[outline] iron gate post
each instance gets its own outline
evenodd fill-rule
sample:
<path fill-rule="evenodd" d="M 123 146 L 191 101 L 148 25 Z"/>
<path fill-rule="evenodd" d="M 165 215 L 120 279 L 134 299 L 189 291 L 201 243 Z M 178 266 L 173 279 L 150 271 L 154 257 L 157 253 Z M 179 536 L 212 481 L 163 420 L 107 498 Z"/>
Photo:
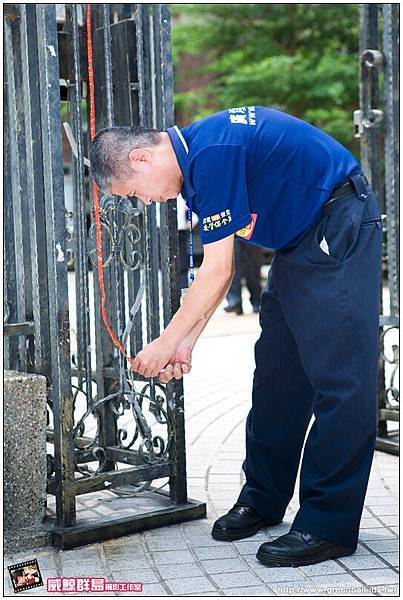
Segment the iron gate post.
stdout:
<path fill-rule="evenodd" d="M 88 174 L 85 155 L 85 101 L 88 97 L 85 55 L 85 22 L 82 5 L 7 5 L 5 29 L 5 151 L 6 283 L 6 367 L 32 370 L 47 376 L 49 404 L 47 442 L 54 444 L 53 456 L 48 454 L 48 492 L 56 498 L 48 503 L 47 515 L 54 524 L 51 542 L 58 547 L 67 548 L 150 528 L 206 516 L 206 504 L 187 498 L 183 382 L 174 380 L 167 385 L 131 373 L 127 360 L 114 348 L 101 317 L 97 265 L 94 256 L 94 224 L 88 224 Z M 176 200 L 161 206 L 159 225 L 155 205 L 144 209 L 136 199 L 105 197 L 100 202 L 108 319 L 118 338 L 124 337 L 131 357 L 161 332 L 181 305 L 177 279 L 178 253 Z M 165 5 L 112 5 L 92 5 L 97 128 L 118 124 L 148 126 L 162 130 L 173 124 L 173 88 L 169 6 Z M 63 156 L 62 121 L 71 149 L 74 230 L 69 243 L 73 256 L 68 274 Z M 87 494 L 96 492 L 103 498 L 113 492 L 117 509 L 111 517 L 93 522 L 83 519 Z M 120 495 L 133 496 L 131 516 L 118 515 Z M 144 493 L 155 503 L 147 513 L 136 507 L 137 497 Z M 145 300 L 139 296 L 146 279 Z M 94 305 L 91 301 L 91 285 L 94 290 Z"/>
<path fill-rule="evenodd" d="M 392 356 L 387 356 L 385 349 L 388 344 L 388 333 L 399 327 L 398 274 L 399 257 L 397 244 L 399 220 L 398 176 L 399 162 L 398 134 L 399 118 L 398 99 L 399 91 L 398 78 L 399 66 L 398 41 L 399 6 L 395 4 L 362 4 L 360 10 L 360 108 L 359 131 L 362 164 L 378 198 L 385 219 L 384 232 L 382 282 L 380 293 L 380 348 L 378 378 L 378 434 L 376 448 L 394 453 L 398 453 L 398 442 L 394 439 L 390 439 L 387 422 L 399 420 L 399 391 L 395 384 L 396 375 L 399 361 L 397 344 L 392 346 Z M 385 306 L 383 295 L 383 273 L 385 265 L 387 270 L 387 286 L 389 294 L 389 306 Z M 380 109 L 381 104 L 380 81 L 379 73 L 384 71 L 383 101 L 384 109 Z M 384 182 L 382 175 L 382 159 L 385 163 Z M 379 27 L 382 23 L 382 40 L 379 40 Z"/>
<path fill-rule="evenodd" d="M 74 420 L 71 387 L 69 309 L 66 251 L 66 233 L 64 207 L 64 191 L 60 107 L 58 48 L 55 5 L 36 4 L 36 30 L 29 35 L 36 35 L 39 72 L 39 90 L 41 117 L 41 129 L 47 252 L 51 362 L 52 389 L 51 393 L 53 404 L 54 430 L 55 486 L 58 525 L 69 527 L 75 519 L 74 466 L 74 443 L 72 435 Z"/>

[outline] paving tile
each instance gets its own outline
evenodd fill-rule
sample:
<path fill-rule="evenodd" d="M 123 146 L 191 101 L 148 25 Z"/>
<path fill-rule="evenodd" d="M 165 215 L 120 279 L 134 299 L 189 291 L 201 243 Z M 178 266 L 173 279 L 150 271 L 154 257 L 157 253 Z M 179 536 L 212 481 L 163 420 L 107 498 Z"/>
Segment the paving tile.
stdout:
<path fill-rule="evenodd" d="M 45 559 L 57 556 L 58 552 L 52 548 L 51 549 L 39 548 L 37 549 L 31 549 L 20 552 L 10 553 L 4 553 L 4 560 L 5 564 L 10 565 L 15 564 L 20 562 L 24 562 L 31 559 L 38 559 L 43 558 Z"/>
<path fill-rule="evenodd" d="M 382 558 L 392 565 L 398 567 L 399 565 L 399 561 L 400 557 L 399 552 L 391 552 L 393 553 L 388 553 L 382 554 Z"/>
<path fill-rule="evenodd" d="M 56 595 L 54 592 L 48 592 L 45 587 L 40 587 L 36 588 L 32 588 L 31 590 L 27 590 L 23 592 L 18 592 L 18 598 L 19 596 L 28 597 L 55 597 Z M 13 592 L 8 595 L 16 596 L 17 595 Z M 92 595 L 94 594 L 88 593 L 86 591 L 86 596 L 88 595 Z M 60 593 L 56 596 L 62 596 L 64 595 Z M 72 594 L 70 595 L 74 595 L 76 594 Z"/>
<path fill-rule="evenodd" d="M 194 562 L 194 558 L 189 550 L 180 550 L 175 552 L 169 551 L 152 552 L 152 556 L 154 561 L 156 565 L 165 564 L 186 563 L 190 563 Z"/>
<path fill-rule="evenodd" d="M 270 590 L 262 585 L 258 585 L 254 586 L 240 587 L 229 588 L 225 588 L 223 591 L 225 596 L 274 596 L 275 594 Z"/>
<path fill-rule="evenodd" d="M 209 491 L 214 490 L 229 490 L 233 491 L 234 497 L 234 502 L 235 504 L 237 492 L 239 488 L 239 481 L 235 483 L 231 482 L 223 481 L 210 481 L 208 487 Z"/>
<path fill-rule="evenodd" d="M 251 565 L 252 569 L 256 572 L 263 581 L 269 584 L 270 588 L 272 582 L 285 582 L 283 581 L 292 582 L 298 581 L 301 582 L 306 582 L 307 580 L 303 573 L 297 569 L 292 567 L 267 567 L 263 565 L 256 560 L 257 566 L 252 564 Z"/>
<path fill-rule="evenodd" d="M 397 527 L 399 524 L 399 516 L 397 515 L 386 515 L 379 517 L 383 524 L 394 527 Z"/>
<path fill-rule="evenodd" d="M 110 557 L 115 556 L 129 556 L 136 557 L 140 558 L 144 556 L 145 551 L 143 546 L 139 541 L 135 544 L 131 543 L 111 545 L 104 545 L 103 549 L 106 556 Z"/>
<path fill-rule="evenodd" d="M 222 596 L 222 594 L 220 592 L 216 591 L 211 591 L 209 592 L 199 592 L 196 597 L 203 596 L 209 597 L 214 596 Z M 193 594 L 184 594 L 183 597 L 189 596 L 191 597 L 195 595 Z"/>
<path fill-rule="evenodd" d="M 228 542 L 224 541 L 215 540 L 210 533 L 205 535 L 187 536 L 186 539 L 189 546 L 194 547 L 217 547 L 228 546 Z"/>
<path fill-rule="evenodd" d="M 204 576 L 197 576 L 199 577 L 171 579 L 166 582 L 168 586 L 174 595 L 189 594 L 196 594 L 202 592 L 215 591 L 216 589 L 212 583 Z"/>
<path fill-rule="evenodd" d="M 365 505 L 371 508 L 374 507 L 384 505 L 389 503 L 389 500 L 392 504 L 393 498 L 390 496 L 383 495 L 381 496 L 375 496 L 368 498 L 366 498 L 365 503 Z"/>
<path fill-rule="evenodd" d="M 316 584 L 321 587 L 329 590 L 333 587 L 348 586 L 352 588 L 359 588 L 364 584 L 348 573 L 346 572 L 332 575 L 314 576 L 312 577 L 312 581 Z"/>
<path fill-rule="evenodd" d="M 196 555 L 199 560 L 216 559 L 236 558 L 237 555 L 234 549 L 227 542 L 227 546 L 221 547 L 202 547 L 193 549 Z"/>
<path fill-rule="evenodd" d="M 358 544 L 357 547 L 356 552 L 355 550 L 354 556 L 371 554 L 371 551 L 367 548 L 362 545 L 363 544 Z"/>
<path fill-rule="evenodd" d="M 356 576 L 360 578 L 364 583 L 369 585 L 390 584 L 394 584 L 399 582 L 399 574 L 391 569 L 384 568 L 386 569 L 373 569 L 363 570 L 357 571 Z"/>
<path fill-rule="evenodd" d="M 357 556 L 353 555 L 337 559 L 349 569 L 353 571 L 360 569 L 378 569 L 385 568 L 385 563 L 374 555 Z"/>
<path fill-rule="evenodd" d="M 164 528 L 154 529 L 150 531 L 144 532 L 143 537 L 146 543 L 149 543 L 149 541 L 158 540 L 166 540 L 181 541 L 183 538 L 181 529 L 177 525 L 176 529 L 172 530 L 169 528 Z"/>
<path fill-rule="evenodd" d="M 371 516 L 367 517 L 362 517 L 360 523 L 360 530 L 363 529 L 380 527 L 384 527 L 384 523 L 383 525 L 378 518 Z"/>
<path fill-rule="evenodd" d="M 328 560 L 317 564 L 298 567 L 304 574 L 310 576 L 308 577 L 315 576 L 343 573 L 346 572 L 344 568 L 333 560 Z"/>
<path fill-rule="evenodd" d="M 184 565 L 180 564 L 170 564 L 158 565 L 157 569 L 160 574 L 161 578 L 165 580 L 176 578 L 174 579 L 189 577 L 199 576 L 203 575 L 203 572 L 197 564 L 193 563 L 188 563 Z"/>
<path fill-rule="evenodd" d="M 243 561 L 237 558 L 232 559 L 228 559 L 222 560 L 218 559 L 214 560 L 206 560 L 201 563 L 206 573 L 211 574 L 227 573 L 240 571 L 244 571 L 248 570 L 248 565 Z"/>
<path fill-rule="evenodd" d="M 159 582 L 159 578 L 153 569 L 143 569 L 135 573 L 131 568 L 130 570 L 126 569 L 125 570 L 121 570 L 112 570 L 112 576 L 114 581 L 126 581 L 147 583 L 155 583 Z"/>
<path fill-rule="evenodd" d="M 141 596 L 167 596 L 169 595 L 165 588 L 160 584 L 145 584 L 142 591 Z M 139 597 L 140 594 L 137 592 L 125 592 L 121 594 L 125 596 L 131 595 Z"/>
<path fill-rule="evenodd" d="M 251 554 L 256 555 L 259 548 L 263 542 L 268 541 L 266 536 L 266 539 L 262 539 L 247 541 L 239 541 L 233 542 L 233 544 L 241 555 L 249 555 Z"/>
<path fill-rule="evenodd" d="M 213 500 L 213 499 L 211 500 L 217 512 L 218 512 L 223 515 L 225 514 L 232 508 L 233 504 L 232 502 L 225 501 L 225 502 Z"/>
<path fill-rule="evenodd" d="M 398 515 L 399 513 L 399 509 L 397 504 L 388 504 L 384 505 L 379 505 L 370 510 L 373 512 L 378 516 L 394 515 Z"/>
<path fill-rule="evenodd" d="M 93 561 L 96 560 L 100 557 L 100 551 L 101 547 L 100 543 L 95 545 L 88 546 L 81 548 L 77 548 L 69 550 L 60 550 L 59 555 L 63 563 L 74 561 L 73 562 Z"/>
<path fill-rule="evenodd" d="M 384 540 L 373 540 L 375 541 L 369 540 L 364 543 L 372 550 L 381 554 L 389 552 L 395 552 L 399 550 L 399 542 L 397 538 L 389 540 L 390 539 Z"/>
<path fill-rule="evenodd" d="M 113 558 L 106 558 L 108 567 L 112 570 L 125 570 L 132 569 L 133 572 L 137 570 L 151 568 L 152 566 L 149 560 L 145 556 L 141 558 L 128 556 L 122 556 L 118 557 L 114 556 Z"/>
<path fill-rule="evenodd" d="M 265 528 L 270 534 L 272 536 L 278 537 L 285 534 L 289 532 L 291 527 L 291 522 L 284 522 L 280 524 L 275 526 L 267 527 Z"/>
<path fill-rule="evenodd" d="M 360 530 L 359 537 L 360 541 L 384 540 L 389 539 L 396 539 L 396 536 L 391 532 L 384 528 L 371 528 Z"/>
<path fill-rule="evenodd" d="M 75 563 L 70 561 L 62 565 L 62 577 L 96 577 L 103 576 L 105 570 L 103 562 L 99 559 L 98 561 L 90 562 L 91 561 L 77 562 Z"/>
<path fill-rule="evenodd" d="M 182 531 L 183 535 L 187 538 L 190 536 L 203 535 L 211 534 L 211 525 L 206 522 L 202 522 L 204 523 L 190 524 L 191 523 L 182 526 Z"/>
<path fill-rule="evenodd" d="M 38 561 L 39 568 L 41 572 L 48 571 L 56 572 L 57 568 L 55 560 L 56 559 L 52 556 L 43 556 L 45 557 L 40 557 L 37 559 Z"/>
<path fill-rule="evenodd" d="M 150 551 L 165 551 L 172 550 L 170 551 L 177 550 L 187 550 L 188 547 L 185 540 L 182 537 L 180 540 L 172 539 L 166 538 L 168 539 L 160 539 L 154 538 L 156 539 L 150 539 L 146 541 L 146 543 Z"/>
<path fill-rule="evenodd" d="M 242 572 L 225 573 L 217 574 L 212 574 L 211 577 L 218 587 L 222 589 L 232 587 L 240 587 L 253 586 L 261 584 L 261 582 L 258 577 L 252 573 L 247 571 Z"/>

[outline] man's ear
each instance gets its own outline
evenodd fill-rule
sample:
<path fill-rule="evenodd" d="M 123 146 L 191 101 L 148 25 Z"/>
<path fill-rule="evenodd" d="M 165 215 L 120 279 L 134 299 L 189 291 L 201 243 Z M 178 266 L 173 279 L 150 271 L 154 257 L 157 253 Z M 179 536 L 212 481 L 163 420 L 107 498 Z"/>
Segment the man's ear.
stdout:
<path fill-rule="evenodd" d="M 147 163 L 151 163 L 152 159 L 152 155 L 147 149 L 141 148 L 137 148 L 130 151 L 128 156 L 129 162 L 134 169 L 139 167 L 143 164 L 144 165 Z"/>

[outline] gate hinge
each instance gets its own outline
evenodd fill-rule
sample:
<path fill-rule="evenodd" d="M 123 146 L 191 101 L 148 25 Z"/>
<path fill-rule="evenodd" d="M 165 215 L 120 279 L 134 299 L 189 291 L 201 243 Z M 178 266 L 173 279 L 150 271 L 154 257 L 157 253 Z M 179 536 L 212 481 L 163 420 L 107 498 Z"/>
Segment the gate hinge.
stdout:
<path fill-rule="evenodd" d="M 364 133 L 364 129 L 367 129 L 375 127 L 379 127 L 383 120 L 384 116 L 384 112 L 379 109 L 369 109 L 364 117 L 361 110 L 355 110 L 353 113 L 353 119 L 355 130 L 355 136 L 353 137 L 360 138 Z"/>
<path fill-rule="evenodd" d="M 361 64 L 365 67 L 371 69 L 375 67 L 382 68 L 384 63 L 384 57 L 382 52 L 378 50 L 374 49 L 367 49 L 361 53 Z"/>

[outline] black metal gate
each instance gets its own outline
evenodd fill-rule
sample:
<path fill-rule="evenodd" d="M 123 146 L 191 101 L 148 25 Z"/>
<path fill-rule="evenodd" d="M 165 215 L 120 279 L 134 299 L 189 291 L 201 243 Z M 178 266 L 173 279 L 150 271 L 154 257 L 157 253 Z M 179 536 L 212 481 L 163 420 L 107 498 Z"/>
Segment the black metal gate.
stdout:
<path fill-rule="evenodd" d="M 361 9 L 360 28 L 360 109 L 355 115 L 357 134 L 361 142 L 361 157 L 363 166 L 378 196 L 384 216 L 383 289 L 389 293 L 381 295 L 380 302 L 380 315 L 381 346 L 379 371 L 377 448 L 397 454 L 399 450 L 399 431 L 396 424 L 399 420 L 400 393 L 398 376 L 399 358 L 399 154 L 399 4 L 362 4 Z"/>
<path fill-rule="evenodd" d="M 174 381 L 165 386 L 132 373 L 124 356 L 116 350 L 102 322 L 88 168 L 88 110 L 85 5 L 5 4 L 5 197 L 5 367 L 44 374 L 48 383 L 48 511 L 50 522 L 54 513 L 52 543 L 64 548 L 205 515 L 205 504 L 187 499 L 182 381 Z M 160 207 L 159 228 L 155 205 L 148 206 L 120 197 L 103 197 L 100 202 L 104 269 L 108 319 L 119 339 L 124 341 L 132 357 L 148 342 L 157 337 L 179 306 L 180 298 L 176 275 L 178 253 L 176 203 L 172 201 Z M 91 6 L 94 55 L 97 127 L 138 124 L 163 129 L 173 124 L 173 91 L 169 7 L 161 4 L 95 4 Z M 85 501 L 93 492 L 131 504 L 126 517 L 117 504 L 108 516 L 90 519 Z"/>

